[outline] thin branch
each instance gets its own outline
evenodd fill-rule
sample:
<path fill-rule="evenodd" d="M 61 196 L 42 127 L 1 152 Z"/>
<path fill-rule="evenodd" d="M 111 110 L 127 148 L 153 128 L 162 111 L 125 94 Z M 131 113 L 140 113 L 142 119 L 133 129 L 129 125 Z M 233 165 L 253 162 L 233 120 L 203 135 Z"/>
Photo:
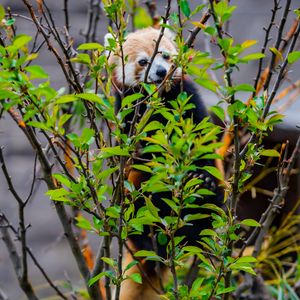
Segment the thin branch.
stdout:
<path fill-rule="evenodd" d="M 270 34 L 271 28 L 273 27 L 276 14 L 279 9 L 279 0 L 274 0 L 274 7 L 272 8 L 272 12 L 271 19 L 267 28 L 264 28 L 265 32 L 265 37 L 263 45 L 261 51 L 262 54 L 264 54 L 266 50 L 267 45 L 270 40 L 269 36 Z M 261 78 L 262 66 L 263 58 L 260 58 L 259 61 L 258 65 L 258 69 L 256 77 L 254 83 L 254 87 L 255 91 L 253 91 L 252 98 L 255 96 L 258 91 L 257 90 L 259 79 Z"/>
<path fill-rule="evenodd" d="M 282 42 L 282 38 L 283 32 L 287 18 L 288 14 L 290 10 L 291 0 L 286 0 L 286 2 L 283 14 L 279 27 L 277 37 L 277 39 L 275 43 L 274 48 L 278 50 L 281 42 Z M 264 90 L 267 90 L 269 86 L 274 70 L 274 69 L 276 62 L 276 53 L 272 52 L 271 62 L 270 63 L 269 67 L 269 71 L 268 75 L 264 84 Z"/>
<path fill-rule="evenodd" d="M 23 1 L 27 8 L 30 14 L 32 19 L 36 26 L 38 30 L 43 36 L 46 42 L 49 49 L 54 55 L 56 57 L 57 61 L 61 68 L 68 83 L 73 87 L 75 91 L 81 92 L 81 87 L 77 85 L 75 81 L 71 79 L 65 66 L 65 62 L 63 60 L 61 56 L 51 43 L 50 40 L 48 33 L 46 32 L 44 28 L 40 23 L 37 17 L 34 12 L 33 8 L 31 4 L 28 0 L 23 0 Z"/>
<path fill-rule="evenodd" d="M 289 163 L 285 167 L 285 158 L 283 158 L 283 162 L 278 172 L 278 187 L 274 191 L 274 195 L 272 199 L 268 208 L 268 213 L 264 221 L 261 225 L 260 231 L 258 236 L 256 239 L 254 246 L 253 257 L 257 257 L 261 249 L 263 242 L 264 238 L 277 214 L 278 210 L 281 206 L 282 201 L 283 201 L 288 190 L 291 172 L 295 164 L 300 152 L 300 136 L 299 136 L 292 154 L 290 158 L 287 162 Z M 288 148 L 286 148 L 286 156 Z"/>
<path fill-rule="evenodd" d="M 57 294 L 59 296 L 63 299 L 68 300 L 68 299 L 59 289 L 50 278 L 46 272 L 40 264 L 29 247 L 26 247 L 26 250 L 31 258 L 36 267 L 37 267 L 44 277 L 45 279 L 51 287 Z"/>
<path fill-rule="evenodd" d="M 39 299 L 36 295 L 34 290 L 30 282 L 29 282 L 27 274 L 24 273 L 24 266 L 22 265 L 24 262 L 18 253 L 17 248 L 9 233 L 8 229 L 8 225 L 6 217 L 1 213 L 0 214 L 0 231 L 2 235 L 2 238 L 7 249 L 8 250 L 10 259 L 12 263 L 19 282 L 20 286 L 25 294 L 29 300 L 37 300 Z"/>
<path fill-rule="evenodd" d="M 185 43 L 185 47 L 186 46 L 190 48 L 193 47 L 193 44 L 196 38 L 196 37 L 201 30 L 202 28 L 200 26 L 196 26 L 190 33 Z M 204 25 L 208 20 L 210 18 L 211 14 L 208 10 L 202 17 L 199 22 L 199 23 Z"/>
<path fill-rule="evenodd" d="M 4 292 L 0 287 L 0 300 L 9 300 L 8 296 L 7 296 Z"/>
<path fill-rule="evenodd" d="M 154 51 L 151 57 L 146 70 L 145 72 L 144 81 L 147 82 L 148 77 L 151 67 L 156 56 L 157 55 L 160 43 L 164 35 L 165 27 L 164 25 L 166 25 L 170 15 L 171 4 L 171 0 L 168 0 L 166 8 L 166 12 L 164 18 L 163 16 L 163 21 L 158 39 L 155 42 L 155 46 Z"/>
<path fill-rule="evenodd" d="M 54 205 L 59 218 L 62 225 L 64 229 L 65 235 L 69 243 L 72 252 L 74 256 L 79 269 L 81 274 L 85 280 L 85 283 L 88 291 L 91 298 L 95 300 L 102 299 L 100 293 L 98 285 L 89 286 L 88 282 L 90 278 L 90 273 L 87 266 L 76 237 L 73 231 L 72 223 L 69 217 L 63 204 L 57 201 L 54 201 Z M 22 130 L 28 139 L 31 145 L 36 152 L 44 174 L 44 179 L 47 185 L 49 190 L 53 190 L 57 188 L 57 187 L 52 176 L 52 167 L 41 145 L 31 127 L 27 127 L 18 114 L 14 111 L 9 110 L 9 113 L 19 126 Z"/>
<path fill-rule="evenodd" d="M 270 107 L 281 83 L 284 76 L 284 73 L 286 68 L 288 64 L 288 57 L 289 53 L 293 52 L 294 49 L 300 33 L 300 23 L 298 18 L 298 23 L 296 31 L 294 32 L 292 40 L 289 48 L 285 58 L 281 66 L 279 71 L 275 82 L 271 93 L 268 98 L 263 112 L 262 119 L 265 119 L 269 113 Z"/>

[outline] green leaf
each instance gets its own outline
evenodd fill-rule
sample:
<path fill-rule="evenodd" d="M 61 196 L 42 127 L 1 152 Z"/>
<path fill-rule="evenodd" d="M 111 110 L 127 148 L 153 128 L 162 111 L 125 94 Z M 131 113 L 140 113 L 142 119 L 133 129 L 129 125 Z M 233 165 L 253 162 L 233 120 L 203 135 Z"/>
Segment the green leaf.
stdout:
<path fill-rule="evenodd" d="M 205 229 L 201 231 L 200 235 L 209 236 L 217 236 L 217 233 L 213 230 L 209 229 Z"/>
<path fill-rule="evenodd" d="M 194 246 L 186 246 L 182 248 L 182 250 L 187 252 L 194 253 L 201 253 L 203 252 L 201 248 Z"/>
<path fill-rule="evenodd" d="M 36 128 L 39 128 L 43 130 L 51 130 L 49 126 L 48 126 L 44 123 L 36 121 L 31 121 L 27 123 L 30 126 L 32 126 Z"/>
<path fill-rule="evenodd" d="M 212 175 L 216 178 L 222 181 L 223 181 L 223 176 L 220 171 L 220 170 L 213 166 L 205 166 L 200 169 L 202 169 L 206 171 Z"/>
<path fill-rule="evenodd" d="M 137 170 L 144 171 L 142 172 L 152 173 L 152 172 L 151 168 L 145 165 L 141 164 L 135 164 L 131 166 L 133 168 Z"/>
<path fill-rule="evenodd" d="M 246 266 L 243 264 L 232 264 L 234 265 L 230 265 L 229 268 L 235 270 L 244 271 L 253 275 L 256 275 L 256 273 L 251 266 Z"/>
<path fill-rule="evenodd" d="M 141 251 L 137 251 L 134 255 L 134 256 L 139 257 L 144 257 L 153 256 L 157 256 L 157 254 L 153 251 L 143 250 L 139 250 Z"/>
<path fill-rule="evenodd" d="M 231 38 L 224 38 L 222 39 L 218 39 L 218 42 L 222 49 L 226 52 L 228 52 L 228 51 L 231 46 L 233 42 L 233 39 Z"/>
<path fill-rule="evenodd" d="M 164 128 L 164 126 L 161 122 L 157 121 L 153 121 L 149 123 L 148 123 L 143 130 L 143 132 L 153 131 L 156 130 Z"/>
<path fill-rule="evenodd" d="M 264 150 L 259 154 L 263 156 L 274 157 L 280 157 L 280 153 L 274 149 L 266 149 Z"/>
<path fill-rule="evenodd" d="M 61 197 L 62 198 L 64 199 L 64 195 L 65 196 L 69 194 L 69 191 L 68 191 L 63 188 L 58 188 L 60 189 L 48 190 L 45 194 L 49 196 L 51 200 L 54 200 L 59 201 Z M 63 201 L 65 200 L 60 200 Z"/>
<path fill-rule="evenodd" d="M 220 120 L 224 122 L 225 118 L 225 114 L 223 109 L 220 106 L 216 105 L 215 106 L 211 106 L 210 109 Z"/>
<path fill-rule="evenodd" d="M 97 95 L 92 93 L 78 93 L 80 94 L 76 94 L 76 96 L 82 99 L 97 103 L 103 105 L 104 105 L 104 103 L 102 99 Z"/>
<path fill-rule="evenodd" d="M 282 53 L 277 49 L 273 47 L 270 47 L 269 50 L 276 55 L 276 57 L 280 59 L 282 62 L 283 58 Z"/>
<path fill-rule="evenodd" d="M 129 154 L 128 149 L 124 149 L 119 146 L 114 146 L 116 147 L 109 147 L 101 149 L 104 154 L 103 156 L 105 157 L 109 157 L 114 155 L 121 156 L 128 156 Z"/>
<path fill-rule="evenodd" d="M 111 206 L 112 207 L 108 207 L 106 210 L 106 215 L 112 218 L 119 218 L 120 214 L 120 207 L 118 206 Z"/>
<path fill-rule="evenodd" d="M 48 78 L 49 76 L 44 70 L 41 66 L 37 65 L 32 65 L 27 67 L 26 66 L 25 70 L 30 73 L 30 79 L 41 79 Z"/>
<path fill-rule="evenodd" d="M 223 209 L 219 207 L 214 204 L 210 203 L 206 203 L 206 204 L 201 205 L 201 209 L 202 208 L 210 210 L 215 211 L 220 215 L 222 216 L 226 216 L 226 215 Z"/>
<path fill-rule="evenodd" d="M 64 175 L 58 173 L 56 174 L 51 175 L 62 184 L 63 184 L 68 187 L 70 188 L 71 186 L 71 181 Z"/>
<path fill-rule="evenodd" d="M 17 36 L 16 37 L 13 42 L 13 46 L 17 47 L 15 48 L 20 48 L 27 44 L 28 43 L 32 40 L 32 37 L 29 36 L 24 34 L 21 34 Z"/>
<path fill-rule="evenodd" d="M 55 101 L 56 104 L 61 104 L 77 101 L 78 99 L 79 98 L 75 95 L 71 95 L 71 94 L 69 95 L 65 95 L 58 97 Z"/>
<path fill-rule="evenodd" d="M 92 64 L 91 63 L 91 59 L 89 55 L 85 53 L 79 53 L 76 57 L 72 58 L 71 59 L 72 62 L 76 62 L 88 65 Z"/>
<path fill-rule="evenodd" d="M 116 261 L 115 263 L 114 259 L 106 257 L 101 257 L 101 261 L 102 259 L 106 264 L 112 266 L 113 268 L 116 264 Z"/>
<path fill-rule="evenodd" d="M 140 93 L 136 93 L 136 94 L 129 95 L 125 97 L 122 101 L 122 108 L 126 106 L 127 105 L 129 105 L 136 100 L 141 98 L 145 96 L 144 95 Z"/>
<path fill-rule="evenodd" d="M 139 262 L 135 260 L 131 262 L 125 267 L 124 271 L 126 271 L 130 269 L 134 266 L 138 264 Z"/>
<path fill-rule="evenodd" d="M 216 28 L 211 26 L 205 26 L 207 27 L 203 26 L 205 27 L 204 32 L 212 36 L 214 36 L 217 32 Z"/>
<path fill-rule="evenodd" d="M 136 12 L 135 12 L 133 21 L 136 28 L 144 28 L 152 26 L 153 22 L 153 20 L 152 19 L 144 8 L 140 6 L 139 5 L 136 9 Z"/>
<path fill-rule="evenodd" d="M 159 209 L 153 205 L 153 204 L 149 198 L 146 198 L 145 201 L 146 201 L 146 205 L 148 210 L 154 218 L 158 220 L 159 221 L 160 219 L 158 213 Z"/>
<path fill-rule="evenodd" d="M 211 91 L 216 93 L 217 91 L 218 83 L 212 80 L 203 78 L 198 78 L 194 80 L 196 81 L 195 82 L 202 86 L 203 87 Z"/>
<path fill-rule="evenodd" d="M 209 214 L 197 213 L 192 213 L 194 214 L 189 214 L 185 215 L 184 220 L 185 222 L 189 222 L 191 221 L 205 219 L 210 217 L 210 215 Z M 214 193 L 213 194 L 214 196 Z"/>
<path fill-rule="evenodd" d="M 244 50 L 245 49 L 250 47 L 256 44 L 257 42 L 257 40 L 247 40 L 245 41 L 241 44 L 241 46 Z"/>
<path fill-rule="evenodd" d="M 39 55 L 39 53 L 33 53 L 29 54 L 26 58 L 26 61 L 31 61 L 36 59 Z"/>
<path fill-rule="evenodd" d="M 159 232 L 157 236 L 157 240 L 160 245 L 166 245 L 168 241 L 168 237 L 162 232 Z"/>
<path fill-rule="evenodd" d="M 250 256 L 245 256 L 238 258 L 236 261 L 236 263 L 256 263 L 257 261 L 258 260 L 254 257 Z"/>
<path fill-rule="evenodd" d="M 77 49 L 78 50 L 97 50 L 102 51 L 104 50 L 104 46 L 100 45 L 102 44 L 96 43 L 83 43 L 85 44 L 81 44 Z"/>
<path fill-rule="evenodd" d="M 235 291 L 236 287 L 232 286 L 231 287 L 223 288 L 225 287 L 218 288 L 217 293 L 216 291 L 216 295 L 219 295 Z"/>
<path fill-rule="evenodd" d="M 129 276 L 128 277 L 133 280 L 133 281 L 137 283 L 142 284 L 142 278 L 140 274 L 139 273 L 135 273 Z"/>
<path fill-rule="evenodd" d="M 102 272 L 92 278 L 88 281 L 89 286 L 91 286 L 95 283 L 99 281 L 102 277 L 106 276 L 110 278 L 114 277 L 113 276 L 112 272 L 110 271 L 104 271 L 106 272 Z"/>
<path fill-rule="evenodd" d="M 180 7 L 184 15 L 188 18 L 190 15 L 191 11 L 189 5 L 188 0 L 180 0 Z"/>
<path fill-rule="evenodd" d="M 99 174 L 97 177 L 99 180 L 104 180 L 110 176 L 112 174 L 119 169 L 119 166 L 115 166 L 117 167 L 109 168 L 105 170 L 100 173 Z"/>
<path fill-rule="evenodd" d="M 288 63 L 292 64 L 293 63 L 297 61 L 300 57 L 300 51 L 295 51 L 288 54 Z"/>
<path fill-rule="evenodd" d="M 3 18 L 4 20 L 5 14 L 5 10 L 1 4 L 0 7 L 0 22 Z"/>
<path fill-rule="evenodd" d="M 11 18 L 6 21 L 6 25 L 9 26 L 13 25 L 15 22 L 15 18 Z"/>
<path fill-rule="evenodd" d="M 265 56 L 265 54 L 261 53 L 254 53 L 247 55 L 241 58 L 243 61 L 256 60 L 262 58 L 266 57 Z"/>
<path fill-rule="evenodd" d="M 251 219 L 245 219 L 239 223 L 241 224 L 252 227 L 261 227 L 261 224 L 256 221 L 257 220 Z"/>
<path fill-rule="evenodd" d="M 91 230 L 92 227 L 89 220 L 88 220 L 82 216 L 81 215 L 75 218 L 77 222 L 76 224 L 77 226 L 86 230 Z"/>
<path fill-rule="evenodd" d="M 241 91 L 254 92 L 255 90 L 256 89 L 252 86 L 248 84 L 241 84 L 234 87 L 235 92 L 236 91 Z"/>

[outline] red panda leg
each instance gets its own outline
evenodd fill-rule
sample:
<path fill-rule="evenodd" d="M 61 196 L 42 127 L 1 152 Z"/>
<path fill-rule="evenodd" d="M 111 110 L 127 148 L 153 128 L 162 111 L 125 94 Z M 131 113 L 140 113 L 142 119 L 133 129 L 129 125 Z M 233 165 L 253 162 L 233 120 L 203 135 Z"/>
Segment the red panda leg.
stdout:
<path fill-rule="evenodd" d="M 166 277 L 167 272 L 164 270 L 159 274 L 155 273 L 150 275 L 147 274 L 145 268 L 145 263 L 140 263 L 139 265 L 135 265 L 125 272 L 125 275 L 129 276 L 135 273 L 139 273 L 142 278 L 142 284 L 137 283 L 130 279 L 124 280 L 121 285 L 120 296 L 119 300 L 157 300 L 161 299 L 158 292 L 156 292 L 160 290 L 160 279 Z M 123 261 L 124 268 L 130 263 L 134 260 L 131 253 L 128 251 L 126 251 L 124 262 Z"/>

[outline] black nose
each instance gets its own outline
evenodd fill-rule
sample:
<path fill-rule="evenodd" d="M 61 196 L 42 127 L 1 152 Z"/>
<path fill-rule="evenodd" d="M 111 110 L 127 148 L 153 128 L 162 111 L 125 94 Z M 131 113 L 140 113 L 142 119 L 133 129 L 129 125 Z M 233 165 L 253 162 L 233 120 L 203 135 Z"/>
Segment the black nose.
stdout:
<path fill-rule="evenodd" d="M 166 76 L 167 70 L 163 67 L 159 66 L 161 67 L 158 67 L 156 71 L 156 75 L 161 78 L 164 78 Z"/>

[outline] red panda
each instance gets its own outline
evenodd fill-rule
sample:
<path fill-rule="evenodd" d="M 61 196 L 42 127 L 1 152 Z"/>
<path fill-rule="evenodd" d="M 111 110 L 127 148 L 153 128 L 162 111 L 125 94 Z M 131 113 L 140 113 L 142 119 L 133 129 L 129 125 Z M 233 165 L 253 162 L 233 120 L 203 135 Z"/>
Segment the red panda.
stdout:
<path fill-rule="evenodd" d="M 116 107 L 117 113 L 121 106 L 122 97 L 126 96 L 140 91 L 140 83 L 145 82 L 160 85 L 166 78 L 173 64 L 173 59 L 177 54 L 177 50 L 172 37 L 169 32 L 164 35 L 159 44 L 158 50 L 150 67 L 147 78 L 146 78 L 146 71 L 156 46 L 156 42 L 159 38 L 160 30 L 152 28 L 147 28 L 128 34 L 125 41 L 122 46 L 124 61 L 123 66 L 119 48 L 109 55 L 109 65 L 115 65 L 113 72 L 113 84 L 116 89 L 114 92 L 116 99 Z M 136 283 L 129 279 L 125 280 L 121 286 L 120 300 L 126 300 L 132 299 L 139 300 L 153 300 L 160 299 L 159 295 L 156 291 L 160 290 L 159 279 L 164 276 L 164 266 L 161 267 L 162 274 L 157 274 L 157 270 L 154 262 L 145 261 L 141 263 L 139 267 L 135 266 L 127 271 L 127 275 L 135 273 L 140 273 L 144 279 L 142 284 Z M 199 124 L 208 114 L 206 108 L 194 83 L 186 75 L 182 75 L 181 69 L 177 68 L 170 78 L 171 85 L 167 88 L 162 87 L 161 98 L 162 103 L 167 107 L 171 108 L 170 101 L 176 99 L 179 94 L 183 91 L 190 97 L 189 102 L 193 104 L 194 108 L 186 112 L 186 118 L 193 118 L 194 123 Z M 205 196 L 202 203 L 213 203 L 221 207 L 223 202 L 223 193 L 216 179 L 208 173 L 200 169 L 201 166 L 214 165 L 214 161 L 209 159 L 196 161 L 197 169 L 192 175 L 204 180 L 200 187 L 204 187 L 214 192 L 215 196 Z M 192 221 L 193 226 L 186 227 L 181 228 L 178 233 L 181 236 L 185 236 L 185 243 L 190 244 L 195 244 L 200 231 L 211 226 L 209 220 L 205 219 Z M 144 235 L 129 235 L 129 245 L 133 253 L 139 250 L 154 250 L 152 241 L 150 237 L 150 228 L 144 227 Z M 167 192 L 152 193 L 152 201 L 155 206 L 159 208 L 159 212 L 162 217 L 166 216 L 170 214 L 170 208 L 160 199 L 171 197 Z M 131 170 L 128 175 L 128 181 L 134 184 L 135 188 L 139 189 L 142 183 L 149 179 L 149 175 L 143 172 Z M 125 133 L 129 133 L 129 129 L 132 122 L 133 114 L 128 114 L 125 120 Z M 150 117 L 149 122 L 156 120 L 165 125 L 167 120 L 157 114 Z M 159 256 L 166 256 L 166 251 L 165 247 L 158 244 L 157 249 Z M 134 203 L 136 211 L 145 204 L 142 199 Z M 129 262 L 133 260 L 131 254 L 127 253 L 124 264 L 126 266 Z M 182 214 L 195 213 L 195 210 L 183 209 Z M 141 104 L 140 111 L 141 116 L 145 111 L 146 105 Z M 144 269 L 141 273 L 139 268 Z"/>

